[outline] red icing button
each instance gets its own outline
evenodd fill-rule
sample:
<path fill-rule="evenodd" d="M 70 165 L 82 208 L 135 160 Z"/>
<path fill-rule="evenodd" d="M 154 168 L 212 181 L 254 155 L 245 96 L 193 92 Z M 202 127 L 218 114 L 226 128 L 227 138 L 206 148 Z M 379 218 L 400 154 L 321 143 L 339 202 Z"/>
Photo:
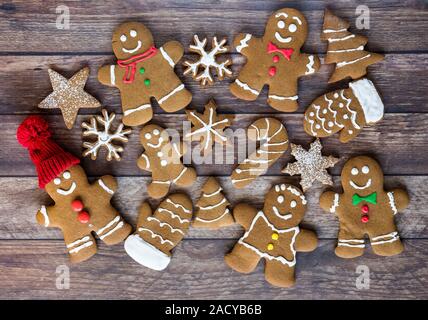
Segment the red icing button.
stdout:
<path fill-rule="evenodd" d="M 269 70 L 269 74 L 270 76 L 274 76 L 276 73 L 276 67 L 270 67 Z"/>
<path fill-rule="evenodd" d="M 361 218 L 361 222 L 363 223 L 367 223 L 369 221 L 369 217 L 367 215 L 363 215 Z"/>
<path fill-rule="evenodd" d="M 71 204 L 72 209 L 76 212 L 80 212 L 83 208 L 84 206 L 82 201 L 80 200 L 73 200 Z"/>
<path fill-rule="evenodd" d="M 361 208 L 362 213 L 366 214 L 367 213 L 369 212 L 369 208 L 368 205 L 363 205 Z"/>
<path fill-rule="evenodd" d="M 273 62 L 277 63 L 279 60 L 279 56 L 277 55 L 276 54 L 273 58 Z"/>
<path fill-rule="evenodd" d="M 88 223 L 90 218 L 89 212 L 88 214 L 86 211 L 81 211 L 80 213 L 79 211 L 78 218 L 77 216 L 79 222 L 84 223 Z"/>

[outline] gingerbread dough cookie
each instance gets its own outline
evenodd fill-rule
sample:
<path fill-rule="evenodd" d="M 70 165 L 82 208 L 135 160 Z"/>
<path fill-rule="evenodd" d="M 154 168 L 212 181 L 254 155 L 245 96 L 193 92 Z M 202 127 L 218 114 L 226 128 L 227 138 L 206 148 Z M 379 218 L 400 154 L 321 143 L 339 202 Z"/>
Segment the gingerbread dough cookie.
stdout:
<path fill-rule="evenodd" d="M 247 57 L 247 61 L 234 83 L 230 87 L 232 94 L 241 99 L 250 101 L 256 100 L 264 85 L 269 85 L 268 104 L 277 110 L 284 112 L 292 112 L 298 108 L 297 81 L 302 76 L 312 74 L 318 70 L 320 66 L 319 58 L 315 55 L 303 54 L 300 50 L 306 39 L 308 31 L 307 21 L 301 12 L 291 8 L 283 8 L 272 14 L 268 20 L 263 38 L 257 38 L 249 34 L 240 34 L 233 40 L 237 51 Z"/>
<path fill-rule="evenodd" d="M 143 24 L 135 22 L 126 22 L 117 27 L 113 34 L 112 41 L 113 50 L 118 60 L 116 65 L 103 66 L 98 73 L 98 80 L 105 85 L 116 87 L 120 90 L 124 115 L 122 120 L 125 125 L 134 126 L 146 123 L 152 119 L 153 113 L 150 98 L 154 97 L 164 111 L 171 112 L 177 111 L 188 105 L 193 97 L 185 87 L 174 71 L 174 67 L 183 55 L 183 47 L 178 41 L 169 41 L 160 48 L 155 47 L 151 32 Z"/>
<path fill-rule="evenodd" d="M 330 92 L 323 95 L 314 100 L 305 112 L 304 123 L 304 128 L 307 133 L 314 137 L 328 137 L 340 131 L 339 140 L 344 143 L 348 142 L 358 135 L 365 126 L 373 125 L 381 120 L 384 114 L 384 105 L 378 92 L 372 82 L 365 78 L 350 83 L 348 89 L 343 89 Z"/>
<path fill-rule="evenodd" d="M 272 188 L 266 195 L 263 210 L 259 211 L 246 204 L 238 204 L 233 211 L 235 220 L 244 227 L 245 233 L 239 240 L 230 253 L 225 256 L 225 262 L 236 271 L 243 273 L 249 273 L 253 271 L 261 259 L 265 259 L 265 279 L 274 286 L 283 287 L 289 287 L 294 285 L 295 279 L 296 252 L 309 252 L 315 250 L 317 243 L 317 237 L 314 232 L 300 228 L 299 224 L 305 215 L 307 201 L 299 189 L 291 185 L 281 184 Z"/>
<path fill-rule="evenodd" d="M 160 198 L 164 196 L 168 193 L 171 184 L 175 184 L 179 186 L 187 187 L 193 184 L 196 179 L 196 172 L 193 168 L 185 167 L 181 161 L 181 158 L 186 152 L 184 143 L 179 145 L 170 141 L 170 137 L 167 131 L 157 125 L 151 124 L 143 127 L 140 133 L 140 141 L 145 150 L 136 163 L 140 169 L 152 172 L 152 183 L 147 187 L 147 191 L 150 196 L 154 198 Z"/>
<path fill-rule="evenodd" d="M 51 139 L 47 122 L 38 116 L 30 116 L 18 127 L 17 138 L 20 143 L 29 150 L 30 156 L 36 167 L 39 178 L 39 187 L 45 189 L 56 204 L 49 206 L 42 206 L 36 215 L 37 222 L 46 227 L 56 227 L 62 230 L 64 239 L 71 262 L 80 262 L 88 259 L 98 251 L 93 233 L 108 245 L 112 245 L 121 242 L 131 233 L 132 229 L 121 217 L 115 208 L 111 206 L 110 201 L 117 188 L 117 184 L 113 176 L 103 176 L 92 184 L 88 183 L 84 170 L 78 165 L 79 160 L 61 148 Z"/>
<path fill-rule="evenodd" d="M 171 261 L 171 250 L 181 241 L 188 230 L 192 216 L 192 203 L 188 196 L 181 194 L 172 194 L 162 201 L 154 213 L 147 202 L 142 205 L 138 219 L 137 226 L 137 231 L 126 239 L 124 247 L 128 255 L 143 266 L 159 271 L 165 269 Z"/>
<path fill-rule="evenodd" d="M 368 234 L 374 254 L 389 256 L 401 253 L 404 249 L 399 236 L 394 220 L 396 214 L 407 207 L 409 202 L 408 194 L 404 190 L 396 189 L 388 192 L 383 190 L 383 173 L 379 164 L 372 158 L 365 156 L 357 156 L 347 161 L 341 173 L 341 180 L 344 193 L 340 194 L 329 191 L 322 194 L 320 198 L 320 206 L 326 211 L 336 214 L 339 219 L 340 227 L 337 246 L 335 250 L 336 255 L 343 258 L 353 258 L 363 254 L 365 246 L 364 236 Z"/>

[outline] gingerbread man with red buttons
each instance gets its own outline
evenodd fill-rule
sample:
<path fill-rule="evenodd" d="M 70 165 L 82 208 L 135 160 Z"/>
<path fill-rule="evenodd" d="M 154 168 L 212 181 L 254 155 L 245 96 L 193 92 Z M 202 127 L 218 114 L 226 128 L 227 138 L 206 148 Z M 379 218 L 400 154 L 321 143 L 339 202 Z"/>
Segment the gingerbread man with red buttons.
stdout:
<path fill-rule="evenodd" d="M 267 23 L 263 37 L 258 39 L 250 34 L 240 34 L 233 40 L 237 51 L 247 57 L 247 61 L 244 67 L 240 72 L 238 77 L 230 87 L 232 94 L 241 99 L 250 101 L 256 100 L 264 85 L 269 85 L 269 90 L 267 102 L 272 107 L 283 112 L 292 112 L 298 108 L 297 82 L 299 77 L 312 74 L 318 70 L 320 66 L 319 58 L 315 55 L 304 54 L 299 51 L 306 39 L 308 31 L 308 26 L 305 17 L 297 10 L 290 8 L 283 8 L 272 14 Z"/>
<path fill-rule="evenodd" d="M 326 211 L 336 214 L 339 219 L 340 227 L 337 246 L 335 250 L 336 255 L 343 258 L 353 258 L 363 254 L 365 246 L 364 236 L 368 234 L 374 254 L 388 256 L 400 254 L 404 248 L 399 236 L 394 220 L 396 214 L 408 206 L 409 198 L 407 192 L 401 189 L 395 189 L 388 192 L 383 190 L 383 173 L 379 164 L 372 158 L 365 156 L 357 156 L 347 161 L 341 173 L 341 179 L 344 193 L 340 194 L 330 191 L 323 193 L 320 198 L 320 206 Z"/>
<path fill-rule="evenodd" d="M 82 167 L 78 165 L 80 161 L 71 154 L 65 151 L 50 138 L 51 134 L 47 122 L 39 116 L 30 116 L 20 125 L 17 131 L 17 139 L 23 146 L 29 150 L 30 157 L 35 165 L 39 179 L 39 187 L 46 190 L 56 204 L 49 206 L 42 206 L 36 215 L 37 222 L 46 227 L 56 227 L 62 230 L 64 239 L 71 262 L 80 262 L 88 259 L 97 252 L 97 247 L 93 232 L 109 246 L 123 241 L 132 231 L 132 227 L 122 219 L 116 209 L 111 206 L 110 201 L 117 188 L 117 184 L 113 176 L 104 176 L 100 178 L 93 184 L 89 184 L 85 173 Z"/>

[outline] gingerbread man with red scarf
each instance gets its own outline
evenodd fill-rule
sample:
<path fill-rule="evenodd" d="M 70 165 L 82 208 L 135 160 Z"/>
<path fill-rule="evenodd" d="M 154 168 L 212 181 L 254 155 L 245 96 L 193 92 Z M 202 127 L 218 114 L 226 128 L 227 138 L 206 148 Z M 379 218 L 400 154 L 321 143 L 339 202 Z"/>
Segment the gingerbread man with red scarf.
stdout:
<path fill-rule="evenodd" d="M 299 11 L 289 8 L 284 8 L 272 14 L 267 23 L 263 37 L 258 39 L 250 34 L 240 34 L 233 40 L 237 51 L 247 57 L 247 62 L 236 80 L 230 87 L 231 92 L 238 98 L 251 101 L 256 100 L 264 85 L 268 85 L 269 89 L 267 102 L 272 107 L 283 112 L 292 112 L 298 108 L 297 82 L 299 77 L 312 74 L 318 70 L 320 66 L 319 58 L 315 55 L 301 53 L 300 49 L 306 40 L 308 29 L 306 19 Z"/>
<path fill-rule="evenodd" d="M 117 64 L 104 66 L 99 69 L 98 78 L 101 83 L 118 88 L 121 92 L 122 107 L 124 114 L 122 122 L 126 125 L 133 126 L 144 124 L 152 119 L 153 113 L 150 98 L 154 97 L 162 108 L 168 112 L 174 112 L 184 108 L 190 103 L 192 96 L 175 73 L 174 66 L 182 58 L 184 50 L 181 44 L 176 41 L 167 42 L 160 48 L 155 47 L 151 32 L 142 23 L 132 22 L 126 22 L 117 27 L 113 34 L 112 41 L 113 51 L 118 59 Z"/>

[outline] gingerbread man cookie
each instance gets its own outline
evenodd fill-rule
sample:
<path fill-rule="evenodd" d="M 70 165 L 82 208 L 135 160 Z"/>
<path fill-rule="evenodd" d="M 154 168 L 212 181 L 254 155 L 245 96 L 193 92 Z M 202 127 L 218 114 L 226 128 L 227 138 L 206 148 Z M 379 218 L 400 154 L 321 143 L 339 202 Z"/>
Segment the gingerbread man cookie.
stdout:
<path fill-rule="evenodd" d="M 113 176 L 104 176 L 100 178 L 93 184 L 88 183 L 86 175 L 82 167 L 78 166 L 79 160 L 56 144 L 51 138 L 47 122 L 38 116 L 29 116 L 19 127 L 17 133 L 18 141 L 25 147 L 29 149 L 30 156 L 36 167 L 39 178 L 39 187 L 45 189 L 55 203 L 54 205 L 41 207 L 36 216 L 37 222 L 46 227 L 56 227 L 62 230 L 67 249 L 71 262 L 80 262 L 88 259 L 97 252 L 96 242 L 92 233 L 96 233 L 99 238 L 109 245 L 113 245 L 122 241 L 131 233 L 132 229 L 121 217 L 115 208 L 111 206 L 110 201 L 117 188 L 117 184 Z"/>
<path fill-rule="evenodd" d="M 238 241 L 231 252 L 225 256 L 225 262 L 236 271 L 243 273 L 249 273 L 255 269 L 261 258 L 266 260 L 265 275 L 266 280 L 273 285 L 281 287 L 291 287 L 295 282 L 294 272 L 296 261 L 296 252 L 309 252 L 315 250 L 317 243 L 317 237 L 314 232 L 300 228 L 299 224 L 303 218 L 307 202 L 302 192 L 297 188 L 291 185 L 281 184 L 272 188 L 266 195 L 263 210 L 259 211 L 246 204 L 238 204 L 233 211 L 235 221 L 244 227 L 245 233 Z"/>
<path fill-rule="evenodd" d="M 409 200 L 408 194 L 404 190 L 396 189 L 388 192 L 383 190 L 383 173 L 379 164 L 372 158 L 365 156 L 357 156 L 347 161 L 341 173 L 341 179 L 344 192 L 341 194 L 329 191 L 322 194 L 320 198 L 320 205 L 327 212 L 335 213 L 339 219 L 340 227 L 337 246 L 335 250 L 336 255 L 343 258 L 353 258 L 363 254 L 365 246 L 364 236 L 368 234 L 374 254 L 389 256 L 401 253 L 403 249 L 393 217 L 401 210 L 407 207 Z"/>
<path fill-rule="evenodd" d="M 140 133 L 140 141 L 146 151 L 140 157 L 137 162 L 138 167 L 143 170 L 152 172 L 152 183 L 147 187 L 147 191 L 150 196 L 154 198 L 160 198 L 164 196 L 168 193 L 171 184 L 187 187 L 193 184 L 196 179 L 196 172 L 193 168 L 185 167 L 181 161 L 181 158 L 186 152 L 184 143 L 177 144 L 171 141 L 168 132 L 158 125 L 151 124 L 143 127 Z"/>
<path fill-rule="evenodd" d="M 231 93 L 242 100 L 256 100 L 264 85 L 269 85 L 268 104 L 279 111 L 288 112 L 294 111 L 298 108 L 297 81 L 302 76 L 312 74 L 318 70 L 320 66 L 319 58 L 315 55 L 304 54 L 299 51 L 306 39 L 308 31 L 307 21 L 301 12 L 291 8 L 283 8 L 272 14 L 267 23 L 263 37 L 258 39 L 250 34 L 240 34 L 233 40 L 237 51 L 247 57 L 247 61 L 244 67 L 240 72 L 238 77 L 230 87 Z"/>
<path fill-rule="evenodd" d="M 173 68 L 183 55 L 184 49 L 178 41 L 170 41 L 159 48 L 155 47 L 151 32 L 143 24 L 135 22 L 126 22 L 117 27 L 113 34 L 112 41 L 113 50 L 118 60 L 116 65 L 103 66 L 98 73 L 98 80 L 105 85 L 116 87 L 121 91 L 122 107 L 124 114 L 122 121 L 125 125 L 134 126 L 146 123 L 152 118 L 153 114 L 150 98 L 154 97 L 162 108 L 168 112 L 174 112 L 185 107 L 190 103 L 192 96 L 175 73 Z"/>
<path fill-rule="evenodd" d="M 153 214 L 151 208 L 147 202 L 143 203 L 140 212 L 137 224 L 137 231 L 125 240 L 125 249 L 129 256 L 142 265 L 158 271 L 165 269 L 171 261 L 171 251 L 183 238 L 188 230 L 192 216 L 192 203 L 188 196 L 181 194 L 172 194 L 162 201 Z"/>

